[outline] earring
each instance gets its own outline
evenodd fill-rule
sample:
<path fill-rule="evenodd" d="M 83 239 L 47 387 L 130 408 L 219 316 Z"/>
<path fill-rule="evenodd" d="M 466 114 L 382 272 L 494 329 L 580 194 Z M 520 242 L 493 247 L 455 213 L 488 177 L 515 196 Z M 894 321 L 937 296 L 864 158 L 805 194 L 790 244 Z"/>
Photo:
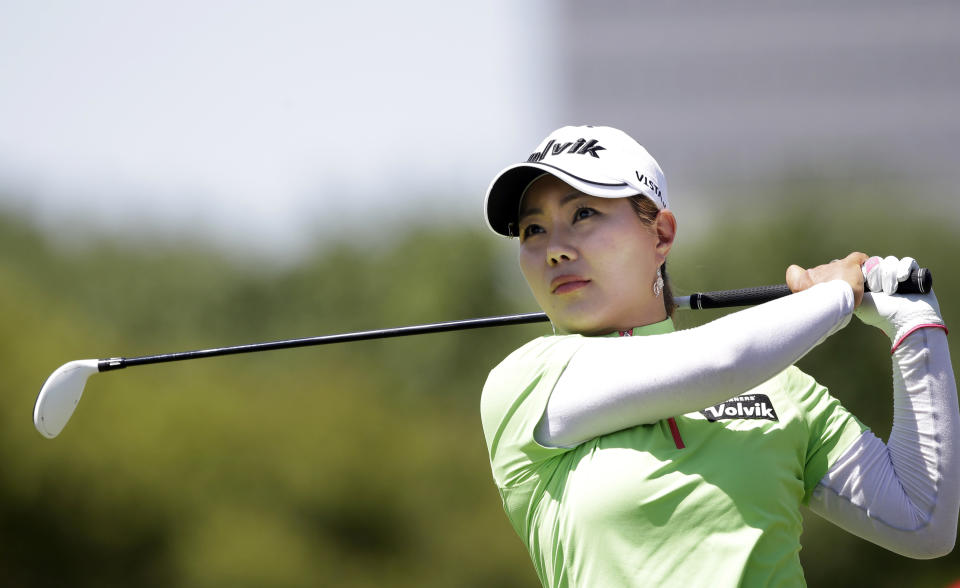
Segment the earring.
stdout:
<path fill-rule="evenodd" d="M 653 285 L 653 292 L 656 297 L 660 297 L 662 293 L 663 289 L 664 283 L 661 271 L 658 267 L 656 275 L 656 279 Z"/>

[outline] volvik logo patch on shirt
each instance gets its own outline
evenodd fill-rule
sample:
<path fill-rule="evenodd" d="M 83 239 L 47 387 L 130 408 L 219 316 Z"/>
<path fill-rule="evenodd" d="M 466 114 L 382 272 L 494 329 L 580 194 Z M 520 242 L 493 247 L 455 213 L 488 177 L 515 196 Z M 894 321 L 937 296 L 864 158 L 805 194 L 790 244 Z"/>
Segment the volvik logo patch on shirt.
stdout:
<path fill-rule="evenodd" d="M 721 420 L 744 419 L 762 419 L 774 421 L 779 421 L 772 403 L 767 395 L 761 394 L 753 394 L 734 397 L 724 402 L 700 411 L 711 423 Z"/>

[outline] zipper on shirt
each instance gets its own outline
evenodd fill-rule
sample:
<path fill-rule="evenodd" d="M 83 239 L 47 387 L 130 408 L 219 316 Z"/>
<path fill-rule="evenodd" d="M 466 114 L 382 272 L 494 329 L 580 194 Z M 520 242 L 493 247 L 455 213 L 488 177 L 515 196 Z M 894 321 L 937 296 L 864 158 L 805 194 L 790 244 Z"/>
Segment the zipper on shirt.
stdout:
<path fill-rule="evenodd" d="M 668 422 L 675 444 L 678 449 L 684 449 L 685 445 L 680 434 L 679 428 L 673 416 L 668 418 Z"/>
<path fill-rule="evenodd" d="M 667 420 L 675 445 L 677 449 L 684 449 L 685 445 L 683 441 L 677 424 L 674 417 L 669 417 Z M 619 330 L 619 336 L 624 337 L 633 336 L 632 330 Z"/>

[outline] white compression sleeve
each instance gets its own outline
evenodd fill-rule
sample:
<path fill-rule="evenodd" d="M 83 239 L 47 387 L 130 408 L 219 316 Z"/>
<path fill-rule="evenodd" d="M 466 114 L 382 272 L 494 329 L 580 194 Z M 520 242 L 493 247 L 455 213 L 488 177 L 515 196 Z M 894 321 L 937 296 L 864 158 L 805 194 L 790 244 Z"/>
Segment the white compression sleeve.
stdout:
<path fill-rule="evenodd" d="M 771 302 L 726 316 L 698 328 L 649 337 L 591 338 L 576 352 L 556 384 L 535 434 L 537 441 L 545 446 L 568 447 L 607 433 L 708 407 L 755 387 L 790 366 L 827 337 L 847 324 L 854 307 L 853 288 L 841 281 L 831 281 Z"/>
<path fill-rule="evenodd" d="M 814 491 L 809 506 L 813 511 L 848 531 L 894 552 L 913 558 L 934 558 L 950 553 L 955 543 L 960 502 L 960 452 L 957 447 L 960 422 L 956 387 L 944 330 L 937 328 L 923 328 L 907 336 L 893 355 L 894 414 L 891 434 L 887 446 L 869 431 L 860 437 L 831 468 Z"/>

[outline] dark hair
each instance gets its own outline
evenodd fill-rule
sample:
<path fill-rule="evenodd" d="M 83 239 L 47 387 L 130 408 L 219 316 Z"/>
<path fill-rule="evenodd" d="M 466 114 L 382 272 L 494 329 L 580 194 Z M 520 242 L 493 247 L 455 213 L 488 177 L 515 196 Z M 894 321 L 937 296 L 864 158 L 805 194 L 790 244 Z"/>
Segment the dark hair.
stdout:
<path fill-rule="evenodd" d="M 629 198 L 630 203 L 637 216 L 647 225 L 652 227 L 655 222 L 660 210 L 652 200 L 643 195 L 637 195 Z M 660 268 L 664 284 L 662 293 L 665 309 L 667 316 L 672 318 L 676 307 L 673 296 L 671 286 L 666 267 L 665 261 Z"/>

